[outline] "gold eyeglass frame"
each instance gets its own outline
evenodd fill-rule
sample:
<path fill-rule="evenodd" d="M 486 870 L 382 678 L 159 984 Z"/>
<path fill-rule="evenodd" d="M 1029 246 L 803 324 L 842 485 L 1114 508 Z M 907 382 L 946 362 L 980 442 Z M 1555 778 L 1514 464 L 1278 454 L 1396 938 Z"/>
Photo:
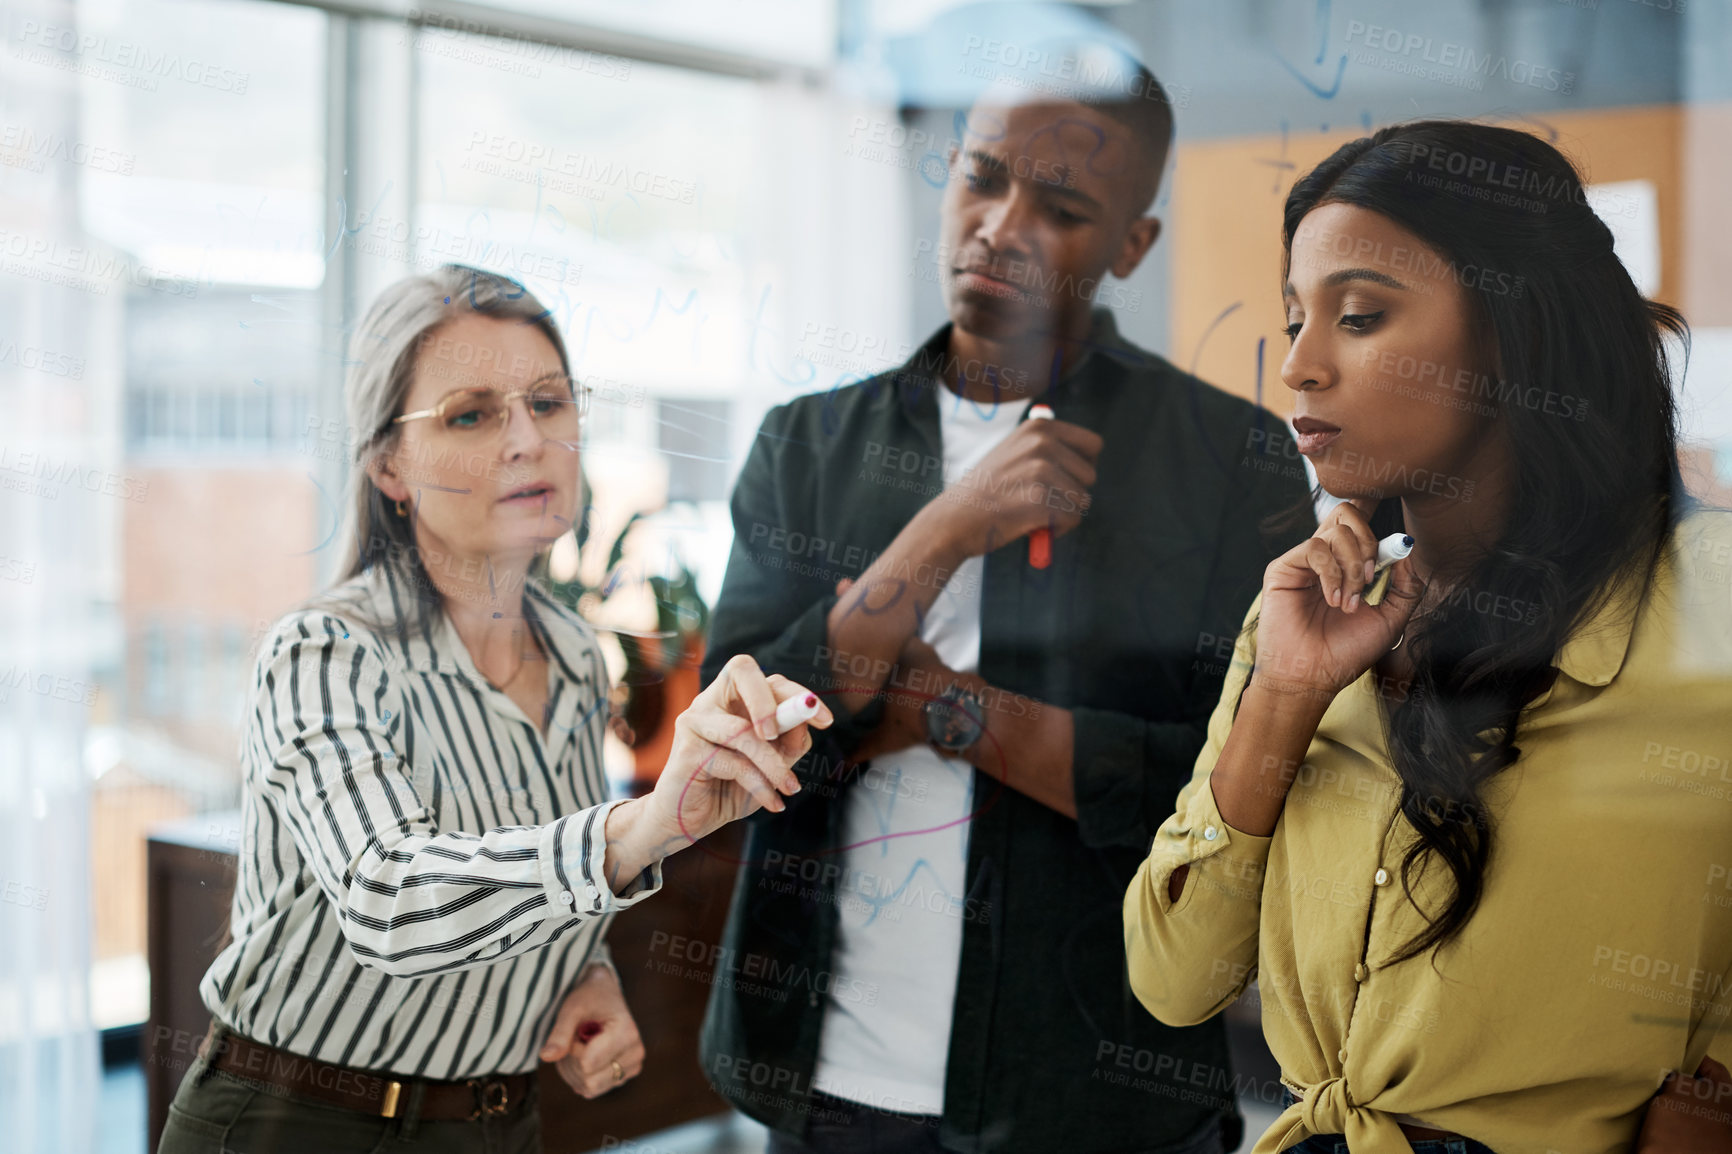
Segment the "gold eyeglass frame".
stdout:
<path fill-rule="evenodd" d="M 471 394 L 484 389 L 500 394 L 504 401 L 494 435 L 502 433 L 508 422 L 513 400 L 523 399 L 528 410 L 528 398 L 535 395 L 541 385 L 550 380 L 565 379 L 571 386 L 571 393 L 580 424 L 588 413 L 593 389 L 570 378 L 555 375 L 541 378 L 524 388 L 506 391 L 487 386 L 464 386 L 447 393 L 432 407 L 394 417 L 391 423 L 395 425 L 418 419 L 435 418 L 443 419 L 446 407 L 462 394 Z M 533 423 L 537 419 L 532 411 L 528 413 Z"/>

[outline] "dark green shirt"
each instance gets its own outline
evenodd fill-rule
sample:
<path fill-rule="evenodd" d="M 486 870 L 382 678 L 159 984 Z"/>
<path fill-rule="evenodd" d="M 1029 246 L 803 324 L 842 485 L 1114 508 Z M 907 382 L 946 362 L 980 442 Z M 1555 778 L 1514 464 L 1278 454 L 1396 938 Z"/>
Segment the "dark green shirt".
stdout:
<path fill-rule="evenodd" d="M 1144 1010 L 1127 985 L 1122 896 L 1194 768 L 1244 614 L 1268 562 L 1313 531 L 1303 466 L 1280 419 L 1124 342 L 1103 310 L 1082 357 L 1040 398 L 1057 416 L 1103 435 L 1091 507 L 1077 530 L 1055 539 L 1048 569 L 1031 568 L 1025 538 L 1004 544 L 985 557 L 978 674 L 994 687 L 1074 711 L 1075 821 L 977 772 L 967 858 L 963 942 L 948 1052 L 941 1140 L 956 1151 L 1158 1151 L 1222 1119 L 1233 1147 L 1239 1124 L 1225 1032 L 1219 1018 L 1191 1028 L 1166 1028 Z M 790 401 L 768 412 L 732 497 L 734 542 L 703 668 L 706 685 L 736 652 L 818 691 L 838 689 L 826 626 L 838 579 L 858 577 L 943 485 L 938 402 L 957 403 L 936 377 L 948 358 L 948 325 L 894 373 Z M 702 1061 L 713 1084 L 741 1110 L 773 1128 L 799 1136 L 812 1112 L 811 1081 L 828 994 L 837 931 L 843 809 L 859 770 L 844 759 L 883 712 L 877 702 L 822 733 L 797 769 L 805 786 L 779 815 L 761 811 L 751 820 L 702 1040 Z M 1275 514 L 1298 509 L 1284 530 L 1263 524 Z"/>

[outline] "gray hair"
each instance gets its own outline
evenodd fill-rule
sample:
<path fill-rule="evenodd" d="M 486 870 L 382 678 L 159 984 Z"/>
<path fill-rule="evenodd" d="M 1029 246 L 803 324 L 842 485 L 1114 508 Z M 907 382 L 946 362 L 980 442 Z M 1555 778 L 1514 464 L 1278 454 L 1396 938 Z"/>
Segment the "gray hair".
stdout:
<path fill-rule="evenodd" d="M 378 294 L 350 340 L 345 387 L 346 416 L 354 444 L 349 497 L 352 514 L 349 544 L 340 579 L 351 579 L 379 563 L 396 564 L 427 609 L 439 602 L 418 556 L 411 517 L 399 515 L 366 469 L 395 448 L 402 430 L 393 420 L 401 414 L 413 383 L 417 355 L 426 340 L 439 328 L 467 313 L 521 321 L 538 327 L 555 348 L 563 372 L 570 373 L 565 345 L 550 313 L 523 284 L 504 276 L 457 264 L 445 264 L 425 274 L 400 279 Z"/>

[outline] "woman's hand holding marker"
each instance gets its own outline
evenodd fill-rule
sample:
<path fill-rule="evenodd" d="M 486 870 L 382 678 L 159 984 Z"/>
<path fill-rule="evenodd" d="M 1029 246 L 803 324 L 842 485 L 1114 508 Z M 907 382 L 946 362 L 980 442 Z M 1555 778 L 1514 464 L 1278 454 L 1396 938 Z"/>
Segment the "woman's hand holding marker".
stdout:
<path fill-rule="evenodd" d="M 780 812 L 785 806 L 782 798 L 801 789 L 792 767 L 812 746 L 810 727 L 824 728 L 833 723 L 833 715 L 815 693 L 777 674 L 765 675 L 749 655 L 740 654 L 727 662 L 718 678 L 676 719 L 674 740 L 667 765 L 647 800 L 663 828 L 694 840 L 761 807 Z"/>
<path fill-rule="evenodd" d="M 1253 680 L 1268 689 L 1291 693 L 1317 693 L 1332 698 L 1398 644 L 1424 590 L 1409 558 L 1413 538 L 1398 534 L 1380 543 L 1371 533 L 1367 516 L 1374 503 L 1369 497 L 1338 504 L 1312 537 L 1271 563 L 1265 573 Z"/>
<path fill-rule="evenodd" d="M 1231 729 L 1209 778 L 1221 818 L 1233 829 L 1263 838 L 1273 833 L 1296 775 L 1324 715 L 1336 695 L 1397 646 L 1425 590 L 1408 556 L 1413 540 L 1403 535 L 1378 543 L 1366 518 L 1375 503 L 1369 498 L 1357 498 L 1334 508 L 1313 536 L 1273 561 L 1265 571 L 1261 604 L 1255 624 L 1255 660 Z M 1169 899 L 1178 900 L 1190 867 L 1175 870 L 1168 882 Z M 1373 605 L 1366 586 L 1382 583 Z"/>
<path fill-rule="evenodd" d="M 1365 586 L 1361 593 L 1363 604 L 1375 607 L 1380 604 L 1388 589 L 1394 563 L 1410 554 L 1415 540 L 1408 534 L 1396 533 L 1383 538 L 1378 544 L 1373 581 Z"/>
<path fill-rule="evenodd" d="M 794 696 L 781 701 L 776 710 L 775 717 L 778 737 L 785 734 L 794 727 L 817 717 L 821 707 L 817 694 L 808 692 L 803 696 Z"/>

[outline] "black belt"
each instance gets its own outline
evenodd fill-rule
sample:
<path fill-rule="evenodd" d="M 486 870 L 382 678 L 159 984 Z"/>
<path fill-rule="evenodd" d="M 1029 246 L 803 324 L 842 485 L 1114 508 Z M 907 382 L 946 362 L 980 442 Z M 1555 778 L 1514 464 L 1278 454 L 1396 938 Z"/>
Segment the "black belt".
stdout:
<path fill-rule="evenodd" d="M 246 1080 L 275 1086 L 320 1102 L 386 1118 L 397 1117 L 406 1104 L 406 1092 L 417 1084 L 424 1087 L 419 1117 L 431 1120 L 474 1120 L 504 1113 L 527 1100 L 536 1076 L 532 1073 L 446 1081 L 410 1078 L 330 1064 L 264 1044 L 235 1033 L 213 1021 L 199 1049 L 200 1056 L 211 1055 L 210 1067 Z"/>

